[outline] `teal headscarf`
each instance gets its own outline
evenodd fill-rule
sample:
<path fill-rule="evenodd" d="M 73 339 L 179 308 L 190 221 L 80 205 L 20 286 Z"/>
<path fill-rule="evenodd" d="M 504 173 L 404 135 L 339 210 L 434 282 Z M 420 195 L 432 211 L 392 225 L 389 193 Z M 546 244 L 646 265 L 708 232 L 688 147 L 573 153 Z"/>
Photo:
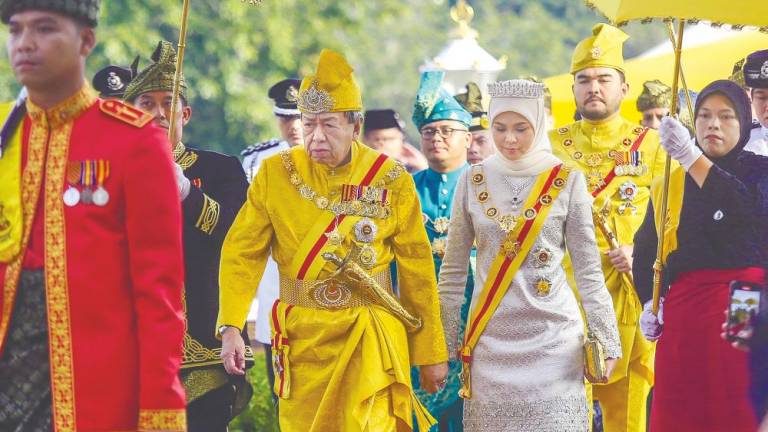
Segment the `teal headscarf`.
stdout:
<path fill-rule="evenodd" d="M 412 119 L 419 131 L 424 125 L 441 120 L 453 120 L 459 122 L 469 129 L 472 118 L 471 114 L 467 111 L 445 90 L 441 86 L 445 73 L 441 71 L 427 71 L 422 74 L 420 85 L 417 95 Z"/>

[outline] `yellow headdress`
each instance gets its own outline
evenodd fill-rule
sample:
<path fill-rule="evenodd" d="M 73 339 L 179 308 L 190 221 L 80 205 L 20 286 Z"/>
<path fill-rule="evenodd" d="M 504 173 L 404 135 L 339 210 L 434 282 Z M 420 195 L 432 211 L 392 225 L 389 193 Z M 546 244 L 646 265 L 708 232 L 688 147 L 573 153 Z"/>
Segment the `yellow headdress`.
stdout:
<path fill-rule="evenodd" d="M 629 37 L 626 33 L 619 29 L 610 25 L 601 23 L 594 26 L 592 30 L 593 36 L 585 39 L 580 42 L 575 49 L 572 60 L 571 75 L 586 68 L 599 67 L 607 67 L 612 68 L 624 73 L 623 44 Z"/>
<path fill-rule="evenodd" d="M 362 99 L 360 89 L 354 78 L 352 68 L 341 54 L 325 48 L 321 53 L 315 75 L 308 75 L 303 80 L 299 92 L 297 103 L 298 109 L 303 113 L 313 113 L 357 111 L 362 111 Z"/>

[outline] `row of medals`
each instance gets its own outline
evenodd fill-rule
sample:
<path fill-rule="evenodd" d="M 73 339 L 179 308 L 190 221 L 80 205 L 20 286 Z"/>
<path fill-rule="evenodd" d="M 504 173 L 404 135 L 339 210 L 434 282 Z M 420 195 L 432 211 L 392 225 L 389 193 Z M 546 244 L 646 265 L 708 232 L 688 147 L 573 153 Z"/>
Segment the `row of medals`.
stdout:
<path fill-rule="evenodd" d="M 110 198 L 109 194 L 102 186 L 98 186 L 96 190 L 92 191 L 89 187 L 85 187 L 81 192 L 73 186 L 69 186 L 63 195 L 63 201 L 67 206 L 72 207 L 79 203 L 87 205 L 92 204 L 98 206 L 104 206 L 108 203 Z"/>
<path fill-rule="evenodd" d="M 70 161 L 67 165 L 66 178 L 69 186 L 63 194 L 63 203 L 69 207 L 72 207 L 78 204 L 102 206 L 107 205 L 110 199 L 109 194 L 103 186 L 109 175 L 110 165 L 109 160 L 85 160 L 81 161 Z M 90 185 L 96 185 L 96 189 L 92 190 Z M 75 186 L 83 186 L 81 191 Z"/>

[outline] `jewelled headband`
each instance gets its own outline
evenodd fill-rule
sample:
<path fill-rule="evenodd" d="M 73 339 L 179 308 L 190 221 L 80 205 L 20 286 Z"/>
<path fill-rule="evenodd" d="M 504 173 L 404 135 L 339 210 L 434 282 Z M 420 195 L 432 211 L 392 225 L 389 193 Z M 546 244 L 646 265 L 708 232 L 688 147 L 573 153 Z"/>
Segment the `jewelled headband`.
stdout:
<path fill-rule="evenodd" d="M 299 93 L 296 101 L 298 109 L 302 112 L 306 113 L 315 114 L 330 112 L 333 110 L 335 103 L 334 98 L 325 90 L 318 88 L 317 83 L 313 82 L 311 86 L 305 90 Z"/>
<path fill-rule="evenodd" d="M 488 92 L 491 97 L 506 97 L 529 98 L 542 98 L 545 93 L 545 85 L 540 83 L 536 83 L 528 80 L 516 79 L 512 80 L 502 81 L 488 84 Z"/>

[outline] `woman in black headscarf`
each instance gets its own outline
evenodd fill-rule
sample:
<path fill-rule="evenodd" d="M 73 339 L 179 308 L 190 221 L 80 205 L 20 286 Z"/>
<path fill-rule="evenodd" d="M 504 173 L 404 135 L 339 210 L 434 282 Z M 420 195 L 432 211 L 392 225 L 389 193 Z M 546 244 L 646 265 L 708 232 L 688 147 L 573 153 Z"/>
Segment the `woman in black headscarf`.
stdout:
<path fill-rule="evenodd" d="M 656 379 L 650 427 L 654 432 L 675 431 L 756 431 L 757 423 L 749 401 L 749 379 L 747 354 L 734 349 L 720 337 L 723 312 L 729 305 L 729 282 L 736 280 L 764 284 L 767 253 L 766 230 L 768 211 L 768 159 L 743 150 L 750 136 L 751 116 L 750 103 L 742 89 L 731 81 L 720 80 L 710 84 L 700 93 L 695 106 L 695 141 L 681 123 L 671 118 L 663 119 L 659 130 L 662 146 L 680 165 L 671 175 L 669 208 L 664 229 L 664 285 L 670 287 L 658 316 L 652 315 L 649 301 L 641 317 L 641 328 L 648 339 L 659 340 L 656 355 Z M 660 206 L 662 179 L 658 179 L 652 188 L 652 206 L 635 238 L 634 263 L 634 280 L 644 301 L 650 298 L 657 241 L 657 227 L 662 225 Z"/>

